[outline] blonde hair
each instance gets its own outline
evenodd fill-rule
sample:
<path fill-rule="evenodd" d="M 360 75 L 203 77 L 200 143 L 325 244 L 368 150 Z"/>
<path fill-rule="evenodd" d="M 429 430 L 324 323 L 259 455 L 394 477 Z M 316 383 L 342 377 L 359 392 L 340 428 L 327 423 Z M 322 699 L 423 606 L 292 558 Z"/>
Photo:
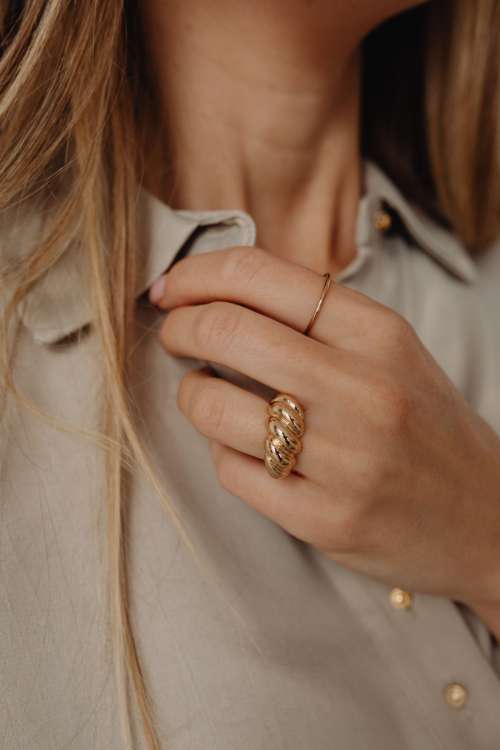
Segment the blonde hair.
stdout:
<path fill-rule="evenodd" d="M 105 376 L 101 430 L 94 435 L 106 452 L 107 570 L 116 683 L 123 712 L 123 730 L 127 747 L 133 747 L 128 686 L 132 686 L 149 748 L 161 749 L 129 619 L 124 524 L 126 520 L 125 473 L 140 469 L 150 480 L 193 555 L 197 555 L 176 512 L 154 474 L 137 434 L 128 385 L 127 357 L 131 344 L 136 268 L 136 193 L 143 162 L 139 146 L 145 125 L 144 112 L 153 103 L 133 4 L 115 0 L 5 2 L 0 2 L 0 209 L 34 204 L 44 213 L 44 231 L 33 252 L 2 260 L 2 284 L 12 293 L 4 312 L 2 338 L 3 374 L 8 391 L 30 408 L 64 429 L 77 429 L 44 414 L 18 391 L 12 377 L 11 320 L 27 292 L 65 252 L 70 240 L 77 240 L 90 265 L 96 331 L 101 341 Z M 412 199 L 456 232 L 470 250 L 479 253 L 498 235 L 500 208 L 498 115 L 500 103 L 498 75 L 499 3 L 495 0 L 444 2 L 434 1 L 383 25 L 366 40 L 364 90 L 363 151 L 380 163 Z M 400 65 L 389 64 L 387 49 L 402 51 Z M 403 49 L 412 49 L 413 55 L 403 55 Z"/>

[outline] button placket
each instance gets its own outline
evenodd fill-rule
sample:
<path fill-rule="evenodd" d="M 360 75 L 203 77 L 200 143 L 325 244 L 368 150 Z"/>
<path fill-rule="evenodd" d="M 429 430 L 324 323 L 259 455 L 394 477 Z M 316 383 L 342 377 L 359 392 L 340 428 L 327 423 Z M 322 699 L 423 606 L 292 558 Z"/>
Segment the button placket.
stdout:
<path fill-rule="evenodd" d="M 469 695 L 467 687 L 461 682 L 454 681 L 447 684 L 443 687 L 443 696 L 445 701 L 451 708 L 460 709 L 466 705 Z M 413 605 L 413 594 L 410 592 L 395 586 L 389 593 L 389 600 L 393 608 L 397 609 L 406 610 L 410 609 Z"/>

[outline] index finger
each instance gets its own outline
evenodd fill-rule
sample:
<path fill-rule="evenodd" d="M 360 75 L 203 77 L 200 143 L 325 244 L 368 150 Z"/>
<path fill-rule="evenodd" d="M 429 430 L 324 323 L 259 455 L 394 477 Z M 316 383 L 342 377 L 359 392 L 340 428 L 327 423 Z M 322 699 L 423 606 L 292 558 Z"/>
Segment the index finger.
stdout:
<path fill-rule="evenodd" d="M 325 278 L 314 270 L 278 257 L 261 248 L 253 246 L 236 246 L 193 256 L 187 256 L 179 261 L 161 278 L 163 282 L 153 287 L 150 299 L 161 308 L 167 310 L 177 306 L 203 303 L 220 300 L 238 303 L 287 325 L 299 332 L 303 332 L 310 321 L 323 288 Z M 373 315 L 375 310 L 385 307 L 366 295 L 337 283 L 333 279 L 319 314 L 308 335 L 324 344 L 349 348 L 359 348 L 359 339 L 373 334 Z"/>

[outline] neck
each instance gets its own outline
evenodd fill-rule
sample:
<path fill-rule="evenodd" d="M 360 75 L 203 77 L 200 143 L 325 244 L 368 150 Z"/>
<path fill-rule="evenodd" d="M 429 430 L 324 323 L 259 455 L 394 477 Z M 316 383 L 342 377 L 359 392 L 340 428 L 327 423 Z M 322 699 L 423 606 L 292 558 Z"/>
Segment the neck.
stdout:
<path fill-rule="evenodd" d="M 335 272 L 349 262 L 355 253 L 355 227 L 362 180 L 359 146 L 359 104 L 360 38 L 346 24 L 346 13 L 338 13 L 337 2 L 329 2 L 318 13 L 314 4 L 291 0 L 284 9 L 280 3 L 251 3 L 241 0 L 207 4 L 199 0 L 147 0 L 144 26 L 159 106 L 158 140 L 165 158 L 160 158 L 148 140 L 149 161 L 146 165 L 144 185 L 172 207 L 202 210 L 239 207 L 254 216 L 258 230 L 257 244 L 282 257 L 317 270 Z"/>

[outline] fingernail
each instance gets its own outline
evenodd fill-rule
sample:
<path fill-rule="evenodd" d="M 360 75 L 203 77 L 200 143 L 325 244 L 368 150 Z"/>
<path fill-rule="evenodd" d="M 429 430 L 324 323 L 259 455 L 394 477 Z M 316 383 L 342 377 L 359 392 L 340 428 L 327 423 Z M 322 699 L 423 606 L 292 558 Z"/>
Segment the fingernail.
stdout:
<path fill-rule="evenodd" d="M 165 286 L 165 275 L 162 275 L 154 282 L 150 289 L 149 294 L 149 298 L 151 302 L 155 304 L 159 302 L 162 298 L 164 294 Z"/>

